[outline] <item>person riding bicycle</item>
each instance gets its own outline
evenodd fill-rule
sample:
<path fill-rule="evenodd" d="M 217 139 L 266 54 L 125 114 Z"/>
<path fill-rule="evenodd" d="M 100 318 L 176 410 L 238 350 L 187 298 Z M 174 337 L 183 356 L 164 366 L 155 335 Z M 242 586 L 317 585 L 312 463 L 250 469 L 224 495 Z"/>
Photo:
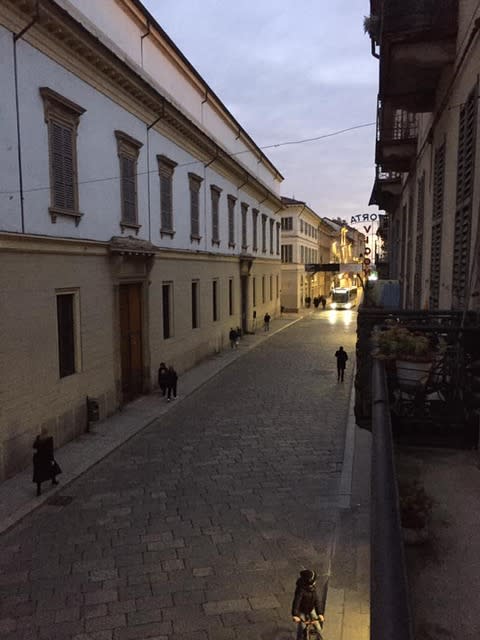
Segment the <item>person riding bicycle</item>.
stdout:
<path fill-rule="evenodd" d="M 324 619 L 325 595 L 320 599 L 316 590 L 316 583 L 317 575 L 315 571 L 307 569 L 300 572 L 300 576 L 296 582 L 296 587 L 292 605 L 292 616 L 294 621 L 298 623 L 297 632 L 297 640 L 301 640 L 303 636 L 303 631 L 306 626 L 302 623 L 309 619 L 314 621 L 314 627 L 321 639 L 321 629 Z"/>

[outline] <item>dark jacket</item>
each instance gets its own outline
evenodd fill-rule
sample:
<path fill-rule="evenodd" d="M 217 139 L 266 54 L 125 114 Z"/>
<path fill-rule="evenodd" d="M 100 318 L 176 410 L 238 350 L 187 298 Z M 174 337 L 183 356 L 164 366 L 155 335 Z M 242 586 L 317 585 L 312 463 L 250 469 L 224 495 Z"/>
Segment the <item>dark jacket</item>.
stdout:
<path fill-rule="evenodd" d="M 175 388 L 177 383 L 178 377 L 177 373 L 176 372 L 173 367 L 169 367 L 167 371 L 166 384 L 167 388 Z"/>
<path fill-rule="evenodd" d="M 314 610 L 319 615 L 323 615 L 325 606 L 325 597 L 319 598 L 318 594 L 315 588 L 311 589 L 306 586 L 303 580 L 299 578 L 296 583 L 296 587 L 292 605 L 292 616 L 296 616 L 299 617 L 301 613 L 305 614 L 309 614 Z"/>
<path fill-rule="evenodd" d="M 53 478 L 54 448 L 53 441 L 53 437 L 50 436 L 45 438 L 37 436 L 33 444 L 33 448 L 36 451 L 33 456 L 33 483 L 40 483 L 49 480 Z"/>
<path fill-rule="evenodd" d="M 338 350 L 335 352 L 335 356 L 337 359 L 337 367 L 341 369 L 345 369 L 346 363 L 348 359 L 348 357 L 347 353 L 343 350 Z"/>
<path fill-rule="evenodd" d="M 167 367 L 165 366 L 161 366 L 158 370 L 158 384 L 160 388 L 161 389 L 165 389 L 167 385 L 168 371 Z"/>

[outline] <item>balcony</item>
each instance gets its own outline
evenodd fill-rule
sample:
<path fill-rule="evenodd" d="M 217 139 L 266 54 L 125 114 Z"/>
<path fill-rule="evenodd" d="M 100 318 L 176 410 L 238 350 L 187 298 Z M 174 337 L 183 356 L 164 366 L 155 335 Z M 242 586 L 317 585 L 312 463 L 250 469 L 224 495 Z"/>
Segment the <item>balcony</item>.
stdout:
<path fill-rule="evenodd" d="M 433 110 L 435 102 L 435 93 L 442 71 L 455 60 L 458 13 L 458 0 L 385 0 L 372 3 L 372 11 L 378 19 L 379 29 L 376 39 L 380 47 L 380 95 L 391 102 L 393 106 L 413 112 L 428 112 Z"/>
<path fill-rule="evenodd" d="M 391 211 L 395 209 L 401 194 L 402 187 L 401 176 L 401 172 L 385 171 L 377 164 L 376 172 L 376 176 L 372 193 L 370 198 L 369 205 L 376 205 L 381 209 L 387 211 Z"/>
<path fill-rule="evenodd" d="M 392 106 L 391 104 L 379 99 L 377 110 L 377 132 L 376 155 L 376 163 L 381 166 L 383 172 L 409 172 L 412 160 L 416 158 L 417 144 L 417 122 L 415 114 Z"/>

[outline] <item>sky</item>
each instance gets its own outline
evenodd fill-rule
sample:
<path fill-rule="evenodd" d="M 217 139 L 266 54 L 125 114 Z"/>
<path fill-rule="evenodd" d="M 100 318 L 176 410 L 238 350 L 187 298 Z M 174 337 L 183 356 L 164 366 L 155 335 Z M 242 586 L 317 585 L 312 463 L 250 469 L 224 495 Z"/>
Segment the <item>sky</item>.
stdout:
<path fill-rule="evenodd" d="M 144 5 L 259 147 L 323 136 L 345 129 L 375 122 L 378 81 L 378 61 L 370 54 L 370 40 L 363 32 L 363 17 L 369 13 L 369 0 L 207 0 L 143 0 Z M 281 195 L 304 201 L 321 217 L 340 218 L 350 222 L 351 216 L 361 213 L 378 213 L 377 207 L 368 207 L 374 180 L 375 126 L 371 125 L 315 141 L 263 150 L 284 177 L 281 187 Z"/>

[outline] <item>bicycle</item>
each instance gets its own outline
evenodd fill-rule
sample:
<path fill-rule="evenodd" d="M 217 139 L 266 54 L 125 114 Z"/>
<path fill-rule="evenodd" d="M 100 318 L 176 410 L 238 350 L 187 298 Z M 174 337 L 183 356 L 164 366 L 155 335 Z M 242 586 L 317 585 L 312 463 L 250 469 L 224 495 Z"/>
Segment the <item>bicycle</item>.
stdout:
<path fill-rule="evenodd" d="M 315 624 L 320 621 L 309 616 L 304 620 L 302 618 L 301 622 L 295 623 L 298 625 L 302 624 L 304 627 L 302 634 L 302 640 L 323 640 L 322 634 L 315 628 Z"/>

